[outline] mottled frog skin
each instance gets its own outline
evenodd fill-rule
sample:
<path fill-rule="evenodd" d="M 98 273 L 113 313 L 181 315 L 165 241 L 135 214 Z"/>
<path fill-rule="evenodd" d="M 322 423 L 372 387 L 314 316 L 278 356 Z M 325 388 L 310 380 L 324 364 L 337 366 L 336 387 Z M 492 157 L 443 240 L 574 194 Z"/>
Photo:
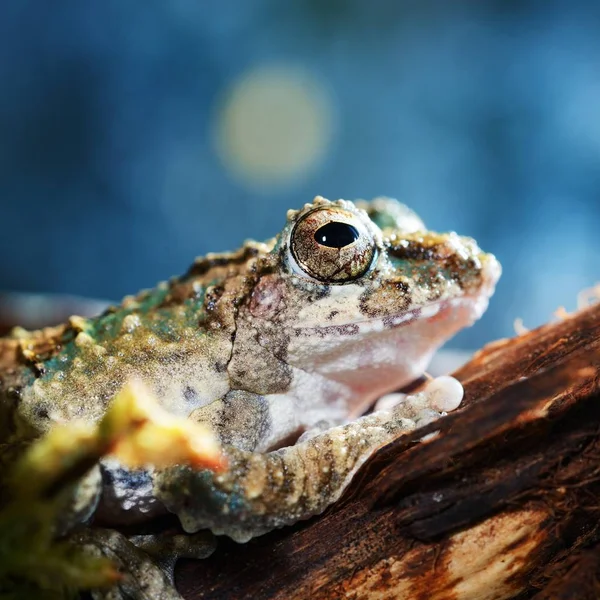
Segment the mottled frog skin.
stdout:
<path fill-rule="evenodd" d="M 231 468 L 221 476 L 177 466 L 160 473 L 130 474 L 109 462 L 104 466 L 104 513 L 117 522 L 141 520 L 168 509 L 179 516 L 187 532 L 207 528 L 241 541 L 319 512 L 338 497 L 360 464 L 374 449 L 415 425 L 415 411 L 428 407 L 427 396 L 420 396 L 400 410 L 378 412 L 353 422 L 376 399 L 422 375 L 436 349 L 461 328 L 471 324 L 484 312 L 501 270 L 497 261 L 469 238 L 427 231 L 419 218 L 402 204 L 383 198 L 370 202 L 331 201 L 318 197 L 301 209 L 289 211 L 283 232 L 265 243 L 247 242 L 238 252 L 208 255 L 195 261 L 186 274 L 135 296 L 91 319 L 75 317 L 63 325 L 34 332 L 18 331 L 0 342 L 0 439 L 11 448 L 46 431 L 54 423 L 78 419 L 98 421 L 117 392 L 130 378 L 143 379 L 170 412 L 212 425 L 230 457 Z"/>

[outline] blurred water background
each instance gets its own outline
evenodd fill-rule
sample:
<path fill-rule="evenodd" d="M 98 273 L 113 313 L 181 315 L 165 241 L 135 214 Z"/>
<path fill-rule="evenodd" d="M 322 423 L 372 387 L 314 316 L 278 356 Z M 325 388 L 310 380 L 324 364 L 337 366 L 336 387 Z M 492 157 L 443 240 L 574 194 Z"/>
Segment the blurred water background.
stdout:
<path fill-rule="evenodd" d="M 238 247 L 245 238 L 267 239 L 281 228 L 287 208 L 300 206 L 318 193 L 333 199 L 390 195 L 405 201 L 423 217 L 430 228 L 471 235 L 502 261 L 505 273 L 487 314 L 476 327 L 457 336 L 453 346 L 472 349 L 491 339 L 512 334 L 516 316 L 532 327 L 548 320 L 559 305 L 574 309 L 577 293 L 600 279 L 600 2 L 500 0 L 297 0 L 288 3 L 275 0 L 104 0 L 100 2 L 2 0 L 0 16 L 0 290 L 71 293 L 112 300 L 184 271 L 195 255 Z"/>

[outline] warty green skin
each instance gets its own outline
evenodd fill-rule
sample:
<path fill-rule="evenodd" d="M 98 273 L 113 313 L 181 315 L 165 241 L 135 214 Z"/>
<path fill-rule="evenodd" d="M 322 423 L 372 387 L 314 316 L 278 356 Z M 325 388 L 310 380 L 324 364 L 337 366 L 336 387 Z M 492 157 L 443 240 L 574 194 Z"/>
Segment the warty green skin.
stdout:
<path fill-rule="evenodd" d="M 129 474 L 117 465 L 105 464 L 105 512 L 117 522 L 140 521 L 166 508 L 178 514 L 188 532 L 206 528 L 241 541 L 320 512 L 338 497 L 360 464 L 379 446 L 416 425 L 410 418 L 413 408 L 377 415 L 347 424 L 378 397 L 407 383 L 422 374 L 435 350 L 461 328 L 469 325 L 483 313 L 501 271 L 498 262 L 467 237 L 429 232 L 416 215 L 395 201 L 381 198 L 370 203 L 330 202 L 319 197 L 299 211 L 290 211 L 283 231 L 266 243 L 247 242 L 238 252 L 208 255 L 196 261 L 185 275 L 126 300 L 93 319 L 72 318 L 66 325 L 37 332 L 19 332 L 0 342 L 0 437 L 9 449 L 46 431 L 54 423 L 80 419 L 97 422 L 118 390 L 131 378 L 143 379 L 170 412 L 210 424 L 221 440 L 233 466 L 222 476 L 175 467 L 133 486 Z M 320 281 L 307 273 L 290 247 L 310 243 L 313 269 L 329 268 L 312 239 L 297 239 L 300 222 L 315 211 L 334 220 L 339 210 L 354 222 L 374 252 L 365 273 L 344 281 Z M 323 422 L 335 427 L 293 446 L 288 443 L 304 431 L 321 431 Z M 339 268 L 353 274 L 354 264 L 343 263 Z"/>

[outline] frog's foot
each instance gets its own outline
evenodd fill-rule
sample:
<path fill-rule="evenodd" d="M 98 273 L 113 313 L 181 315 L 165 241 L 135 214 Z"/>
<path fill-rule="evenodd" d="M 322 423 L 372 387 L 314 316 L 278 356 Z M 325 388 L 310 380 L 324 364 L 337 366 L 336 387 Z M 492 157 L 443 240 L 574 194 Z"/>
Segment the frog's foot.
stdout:
<path fill-rule="evenodd" d="M 455 410 L 461 404 L 464 394 L 464 390 L 461 383 L 452 376 L 440 376 L 427 382 L 422 390 L 415 394 L 409 395 L 402 393 L 391 393 L 381 397 L 375 405 L 374 410 L 394 410 L 402 413 L 405 418 L 412 418 L 419 423 L 421 411 L 425 415 L 433 411 L 442 414 Z"/>
<path fill-rule="evenodd" d="M 113 530 L 101 529 L 85 529 L 72 536 L 73 541 L 84 547 L 86 551 L 95 556 L 103 556 L 112 560 L 122 573 L 123 577 L 117 584 L 108 589 L 91 591 L 91 596 L 95 600 L 182 600 L 169 577 L 150 557 L 147 553 L 137 547 L 123 535 Z"/>
<path fill-rule="evenodd" d="M 154 558 L 156 562 L 167 575 L 170 581 L 174 583 L 173 573 L 176 562 L 179 558 L 202 559 L 208 558 L 215 550 L 217 545 L 215 536 L 209 531 L 201 531 L 195 534 L 180 534 L 176 535 L 164 534 L 134 535 L 128 538 L 131 543 Z"/>
<path fill-rule="evenodd" d="M 381 410 L 342 426 L 335 427 L 291 446 L 266 453 L 249 452 L 230 447 L 225 449 L 229 465 L 228 470 L 220 474 L 183 467 L 172 467 L 156 474 L 154 489 L 156 495 L 170 511 L 178 515 L 184 529 L 191 532 L 207 529 L 218 535 L 224 534 L 239 542 L 243 542 L 276 528 L 291 524 L 320 513 L 339 498 L 360 466 L 379 448 L 398 437 L 440 417 L 445 411 L 457 406 L 462 398 L 462 387 L 447 380 L 453 378 L 440 378 L 430 383 L 425 390 L 406 398 L 390 410 Z"/>

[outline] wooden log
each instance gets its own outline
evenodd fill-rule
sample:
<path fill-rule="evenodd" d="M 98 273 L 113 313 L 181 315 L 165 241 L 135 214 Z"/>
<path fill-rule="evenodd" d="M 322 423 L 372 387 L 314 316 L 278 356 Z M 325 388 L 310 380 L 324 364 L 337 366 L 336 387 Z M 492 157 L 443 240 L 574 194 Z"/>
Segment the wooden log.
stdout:
<path fill-rule="evenodd" d="M 463 408 L 440 421 L 382 448 L 361 470 L 340 502 L 321 516 L 241 545 L 222 539 L 215 554 L 204 561 L 183 561 L 177 572 L 177 585 L 186 599 L 202 599 L 424 599 L 500 600 L 507 598 L 576 598 L 580 600 L 600 597 L 600 533 L 597 525 L 600 503 L 600 306 L 595 306 L 521 336 L 486 347 L 454 375 L 462 381 L 466 392 Z M 425 433 L 440 432 L 425 442 L 418 442 Z"/>

